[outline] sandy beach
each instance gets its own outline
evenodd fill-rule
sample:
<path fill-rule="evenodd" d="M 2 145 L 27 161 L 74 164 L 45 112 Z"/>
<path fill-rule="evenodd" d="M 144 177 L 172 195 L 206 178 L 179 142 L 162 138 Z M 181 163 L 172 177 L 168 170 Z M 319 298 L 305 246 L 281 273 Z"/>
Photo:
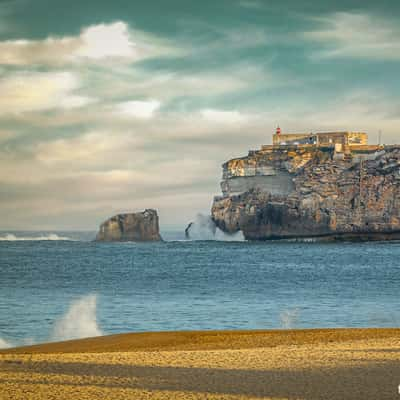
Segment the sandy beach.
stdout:
<path fill-rule="evenodd" d="M 0 396 L 1 400 L 16 399 L 260 399 L 395 399 L 399 397 L 398 388 L 400 381 L 400 329 L 335 329 L 328 330 L 165 332 L 115 335 L 103 337 L 4 350 L 0 351 Z"/>

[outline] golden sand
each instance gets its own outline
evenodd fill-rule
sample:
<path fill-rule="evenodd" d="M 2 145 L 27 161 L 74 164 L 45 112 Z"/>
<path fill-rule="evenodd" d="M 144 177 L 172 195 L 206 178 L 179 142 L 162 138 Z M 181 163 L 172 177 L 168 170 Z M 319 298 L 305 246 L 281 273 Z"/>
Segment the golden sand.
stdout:
<path fill-rule="evenodd" d="M 119 335 L 6 350 L 0 351 L 0 399 L 79 399 L 304 399 L 400 399 L 400 329 L 337 329 L 329 330 L 187 332 L 168 332 Z"/>

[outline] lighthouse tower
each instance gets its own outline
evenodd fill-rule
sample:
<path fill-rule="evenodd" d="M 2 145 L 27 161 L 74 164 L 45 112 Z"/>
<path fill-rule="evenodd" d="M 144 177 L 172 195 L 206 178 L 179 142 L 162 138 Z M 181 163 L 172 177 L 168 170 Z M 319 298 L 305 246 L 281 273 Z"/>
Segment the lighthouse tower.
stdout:
<path fill-rule="evenodd" d="M 278 124 L 274 134 L 273 135 L 273 145 L 280 145 L 281 143 L 281 138 L 282 140 L 281 133 L 281 129 L 279 125 Z"/>

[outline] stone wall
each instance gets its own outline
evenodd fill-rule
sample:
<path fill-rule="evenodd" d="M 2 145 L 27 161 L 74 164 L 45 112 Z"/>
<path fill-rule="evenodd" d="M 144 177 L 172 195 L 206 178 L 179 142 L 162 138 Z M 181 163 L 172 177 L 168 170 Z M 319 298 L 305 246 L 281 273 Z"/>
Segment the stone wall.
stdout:
<path fill-rule="evenodd" d="M 284 134 L 274 134 L 273 137 L 273 144 L 275 145 L 279 145 L 284 142 L 288 144 L 292 143 L 293 142 L 302 142 L 305 140 L 310 139 L 313 135 L 312 133 L 308 133 L 290 134 L 286 134 L 282 133 Z"/>
<path fill-rule="evenodd" d="M 277 134 L 273 135 L 273 145 L 282 145 L 280 144 L 288 145 L 294 144 L 298 145 L 307 144 L 314 144 L 320 146 L 333 146 L 337 144 L 353 146 L 360 145 L 368 145 L 368 135 L 363 132 L 318 132 L 314 133 L 308 132 L 310 133 L 298 133 L 292 134 L 288 133 L 279 135 Z"/>
<path fill-rule="evenodd" d="M 366 133 L 360 132 L 349 132 L 348 135 L 348 144 L 352 146 L 353 145 L 367 145 L 368 143 L 368 137 Z"/>

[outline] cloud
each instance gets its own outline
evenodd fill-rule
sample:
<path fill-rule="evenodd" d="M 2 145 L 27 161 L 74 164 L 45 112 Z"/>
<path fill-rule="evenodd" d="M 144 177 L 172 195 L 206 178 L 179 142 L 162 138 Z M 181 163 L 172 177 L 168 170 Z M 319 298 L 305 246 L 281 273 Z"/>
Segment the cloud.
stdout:
<path fill-rule="evenodd" d="M 37 160 L 46 164 L 63 163 L 75 163 L 75 168 L 84 166 L 88 167 L 93 164 L 106 166 L 108 164 L 117 162 L 115 156 L 119 161 L 124 153 L 124 149 L 132 149 L 137 143 L 137 137 L 127 132 L 116 132 L 111 130 L 109 131 L 90 131 L 71 138 L 53 140 L 48 142 L 43 142 L 39 143 L 35 150 L 35 156 Z"/>
<path fill-rule="evenodd" d="M 15 136 L 15 132 L 8 130 L 4 130 L 0 129 L 0 142 L 2 142 L 6 141 L 11 138 Z"/>
<path fill-rule="evenodd" d="M 314 52 L 313 56 L 319 58 L 363 58 L 381 60 L 400 60 L 400 28 L 398 24 L 393 22 L 389 19 L 385 19 L 381 17 L 367 14 L 358 13 L 340 12 L 324 17 L 314 18 L 315 21 L 323 27 L 312 31 L 305 32 L 304 37 L 308 40 L 322 44 L 325 47 Z"/>
<path fill-rule="evenodd" d="M 232 111 L 221 110 L 213 109 L 205 109 L 200 112 L 202 117 L 206 120 L 210 122 L 214 122 L 218 124 L 238 124 L 242 123 L 246 121 L 246 116 L 236 110 Z"/>
<path fill-rule="evenodd" d="M 109 57 L 133 59 L 136 59 L 140 57 L 138 46 L 131 40 L 127 25 L 122 22 L 117 22 L 112 24 L 102 24 L 89 27 L 83 30 L 79 38 L 81 42 L 76 52 L 76 53 L 71 56 L 79 58 L 81 57 L 98 60 Z"/>
<path fill-rule="evenodd" d="M 24 126 L 53 127 L 64 127 L 83 124 L 97 126 L 99 122 L 129 127 L 133 119 L 144 122 L 175 111 L 180 119 L 202 109 L 218 108 L 218 105 L 226 95 L 237 96 L 243 91 L 262 86 L 266 88 L 282 85 L 286 82 L 294 83 L 287 78 L 274 76 L 267 70 L 247 64 L 241 64 L 213 71 L 209 70 L 177 73 L 164 70 L 157 72 L 138 70 L 133 67 L 122 67 L 110 69 L 90 69 L 84 73 L 80 70 L 70 74 L 75 77 L 76 89 L 72 89 L 67 93 L 63 92 L 63 99 L 40 105 L 30 104 L 30 107 L 23 107 L 24 112 L 28 109 L 36 113 L 18 113 L 20 100 L 13 95 L 12 106 L 5 106 L 6 115 L 0 111 L 0 116 L 2 120 L 15 110 L 12 116 L 13 122 Z M 15 82 L 14 76 L 23 76 L 26 81 L 34 83 L 36 77 L 57 77 L 56 73 L 25 73 L 23 74 L 12 74 L 3 78 Z M 39 112 L 49 109 L 59 108 L 59 112 L 47 113 Z M 212 113 L 204 113 L 205 118 L 213 119 Z M 132 92 L 136 98 L 145 100 L 132 100 Z M 231 119 L 238 120 L 238 116 L 231 115 Z M 190 131 L 198 128 L 188 127 Z M 32 75 L 32 79 L 27 78 Z"/>
<path fill-rule="evenodd" d="M 74 92 L 80 88 L 80 82 L 76 75 L 71 72 L 23 72 L 10 74 L 0 80 L 0 115 L 49 110 L 58 108 L 67 109 L 81 107 L 95 100 L 88 97 L 78 95 Z"/>
<path fill-rule="evenodd" d="M 123 118 L 128 118 L 151 119 L 156 111 L 160 108 L 161 104 L 158 100 L 149 100 L 147 101 L 130 101 L 119 103 L 115 105 L 115 114 Z"/>
<path fill-rule="evenodd" d="M 47 64 L 56 65 L 71 61 L 79 48 L 80 44 L 79 38 L 50 38 L 52 37 L 39 41 L 21 39 L 17 40 L 9 40 L 0 42 L 0 64 L 5 65 L 17 65 L 21 66 L 25 65 L 29 66 L 33 64 Z"/>
<path fill-rule="evenodd" d="M 186 70 L 178 71 L 171 68 L 154 71 L 128 67 L 118 67 L 111 70 L 104 69 L 95 71 L 92 76 L 94 82 L 92 89 L 96 96 L 112 98 L 131 98 L 133 92 L 137 98 L 145 98 L 156 99 L 164 103 L 175 98 L 192 98 L 200 96 L 213 98 L 249 89 L 254 87 L 259 88 L 261 84 L 266 87 L 275 87 L 283 84 L 292 83 L 287 76 L 280 75 L 273 73 L 266 67 L 244 62 L 240 62 L 232 65 L 215 67 L 203 66 L 197 70 Z"/>
<path fill-rule="evenodd" d="M 107 60 L 126 62 L 132 62 L 153 56 L 172 53 L 172 49 L 163 41 L 150 34 L 130 29 L 125 22 L 119 21 L 113 23 L 93 25 L 83 29 L 78 36 L 56 37 L 48 37 L 43 40 L 31 40 L 23 39 L 0 41 L 0 65 L 30 65 L 34 64 L 47 65 L 60 65 L 72 63 L 91 62 L 97 63 Z"/>
<path fill-rule="evenodd" d="M 394 143 L 398 142 L 398 128 L 400 121 L 400 103 L 398 99 L 390 97 L 385 93 L 379 90 L 366 89 L 352 90 L 333 100 L 325 107 L 320 109 L 315 113 L 310 113 L 308 118 L 304 119 L 313 123 L 328 128 L 335 127 L 339 130 L 367 131 L 369 134 L 369 139 L 370 143 L 376 143 L 378 130 L 384 131 L 384 138 L 386 143 Z"/>
<path fill-rule="evenodd" d="M 219 46 L 222 48 L 230 48 L 231 50 L 255 48 L 256 47 L 265 46 L 266 44 L 270 44 L 273 38 L 272 34 L 268 34 L 264 28 L 256 28 L 252 26 L 244 26 L 239 30 L 235 29 L 231 30 L 220 31 L 223 36 L 219 41 L 216 41 L 216 47 Z"/>
<path fill-rule="evenodd" d="M 243 89 L 250 86 L 255 83 L 242 70 L 233 67 L 229 70 L 204 71 L 185 72 L 179 73 L 177 72 L 163 71 L 157 74 L 150 74 L 146 73 L 145 76 L 140 77 L 131 83 L 136 93 L 147 95 L 159 96 L 164 99 L 169 98 L 189 96 L 207 96 L 220 95 Z M 254 76 L 258 77 L 262 73 L 254 71 Z M 126 87 L 121 88 L 125 91 Z"/>
<path fill-rule="evenodd" d="M 194 163 L 201 158 L 207 158 L 219 151 L 221 146 L 228 148 L 227 141 L 234 146 L 238 136 L 242 142 L 248 141 L 250 135 L 238 135 L 243 125 L 254 128 L 259 122 L 259 118 L 235 111 L 207 109 L 200 112 L 195 112 L 184 115 L 178 113 L 156 114 L 153 119 L 134 118 L 128 120 L 119 126 L 115 120 L 100 119 L 98 129 L 85 132 L 74 132 L 73 136 L 45 141 L 41 141 L 32 148 L 31 153 L 34 159 L 47 166 L 69 166 L 65 171 L 68 175 L 73 171 L 92 170 L 99 170 L 103 172 L 109 170 L 125 170 L 127 165 L 150 170 L 150 165 L 157 169 L 157 165 L 171 160 L 176 162 L 176 154 L 186 154 Z M 208 153 L 195 154 L 201 149 Z M 52 169 L 49 173 L 54 174 L 56 170 Z M 164 175 L 166 170 L 164 165 L 162 169 Z M 206 149 L 213 143 L 212 149 Z M 8 175 L 5 168 L 5 175 L 3 179 Z M 196 142 L 196 149 L 192 146 Z M 180 174 L 175 175 L 178 180 Z"/>

